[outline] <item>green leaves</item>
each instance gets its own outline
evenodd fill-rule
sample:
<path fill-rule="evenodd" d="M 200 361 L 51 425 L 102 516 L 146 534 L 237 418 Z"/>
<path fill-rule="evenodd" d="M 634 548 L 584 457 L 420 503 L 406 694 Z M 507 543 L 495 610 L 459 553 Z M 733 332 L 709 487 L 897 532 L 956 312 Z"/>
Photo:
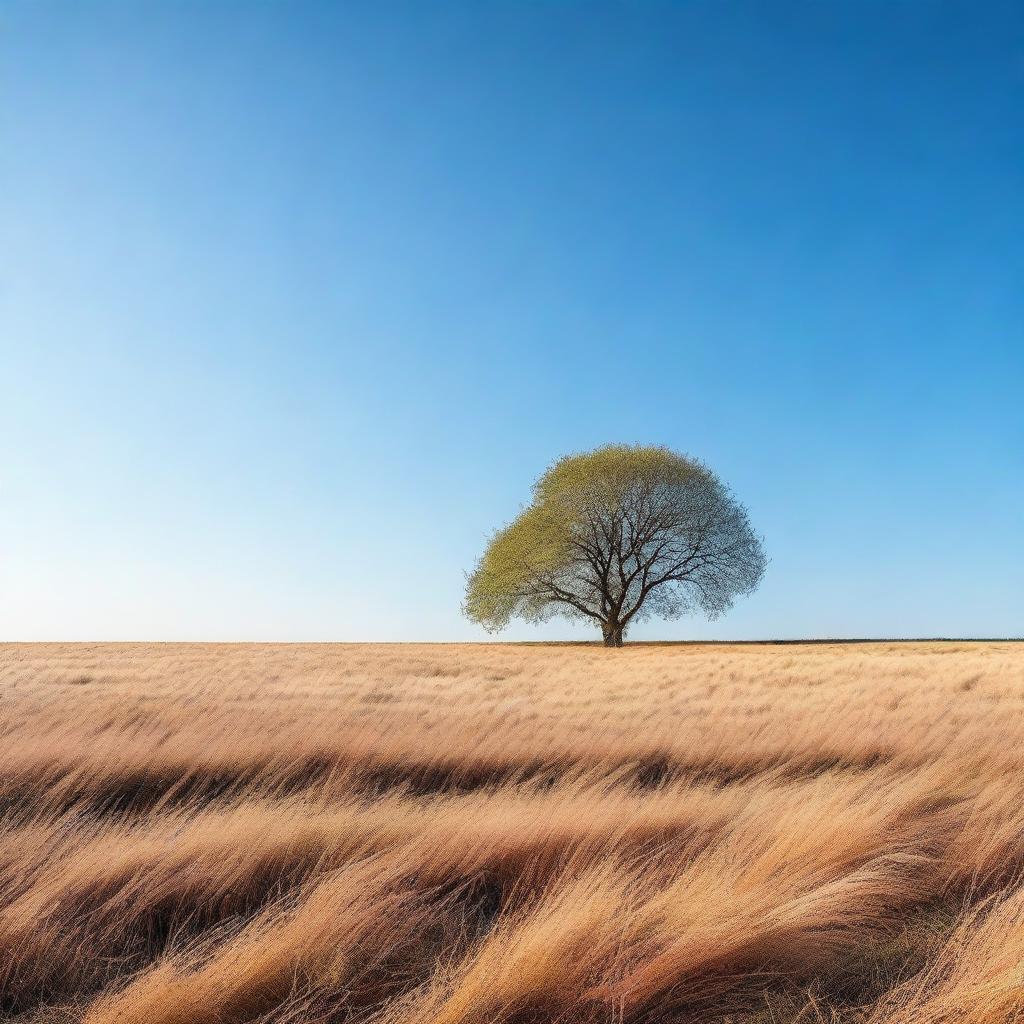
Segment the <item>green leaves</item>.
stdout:
<path fill-rule="evenodd" d="M 542 619 L 549 602 L 549 590 L 543 581 L 558 576 L 567 564 L 569 547 L 568 522 L 549 505 L 529 507 L 509 526 L 495 534 L 469 581 L 464 611 L 469 618 L 492 630 L 503 629 L 516 614 L 533 622 Z"/>

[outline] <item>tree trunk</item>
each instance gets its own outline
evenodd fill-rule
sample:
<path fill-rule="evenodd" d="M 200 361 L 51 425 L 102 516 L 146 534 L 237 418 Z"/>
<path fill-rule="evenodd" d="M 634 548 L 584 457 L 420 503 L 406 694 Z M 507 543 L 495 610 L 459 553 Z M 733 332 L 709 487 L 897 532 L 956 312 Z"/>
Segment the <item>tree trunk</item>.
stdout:
<path fill-rule="evenodd" d="M 602 633 L 604 646 L 609 647 L 619 647 L 623 646 L 623 627 L 615 623 L 607 623 L 602 623 Z"/>

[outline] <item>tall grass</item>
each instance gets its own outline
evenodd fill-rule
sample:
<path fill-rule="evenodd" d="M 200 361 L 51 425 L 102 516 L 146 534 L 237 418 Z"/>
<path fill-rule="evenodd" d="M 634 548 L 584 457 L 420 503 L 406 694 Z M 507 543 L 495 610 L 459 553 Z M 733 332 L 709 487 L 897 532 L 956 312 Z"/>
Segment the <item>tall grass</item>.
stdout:
<path fill-rule="evenodd" d="M 102 1024 L 238 1024 L 250 1021 L 476 1024 L 860 1021 L 869 1024 L 1024 1021 L 1024 644 L 980 643 L 771 646 L 635 646 L 612 652 L 586 646 L 500 645 L 8 645 L 0 648 L 0 1012 L 26 1020 Z"/>

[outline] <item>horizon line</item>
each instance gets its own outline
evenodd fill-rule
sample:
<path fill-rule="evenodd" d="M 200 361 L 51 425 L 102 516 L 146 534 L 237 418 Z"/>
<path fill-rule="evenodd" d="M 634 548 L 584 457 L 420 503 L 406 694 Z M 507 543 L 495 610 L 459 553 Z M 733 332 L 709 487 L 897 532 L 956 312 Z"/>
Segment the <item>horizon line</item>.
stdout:
<path fill-rule="evenodd" d="M 186 639 L 122 640 L 113 639 L 73 640 L 0 640 L 0 647 L 57 645 L 74 646 L 93 645 L 147 646 L 162 645 L 275 646 L 413 646 L 555 646 L 604 647 L 602 640 L 238 640 L 190 640 Z M 997 637 L 970 636 L 870 637 L 839 638 L 835 637 L 736 639 L 626 640 L 624 647 L 678 646 L 779 645 L 826 645 L 892 643 L 1024 643 L 1024 635 Z"/>

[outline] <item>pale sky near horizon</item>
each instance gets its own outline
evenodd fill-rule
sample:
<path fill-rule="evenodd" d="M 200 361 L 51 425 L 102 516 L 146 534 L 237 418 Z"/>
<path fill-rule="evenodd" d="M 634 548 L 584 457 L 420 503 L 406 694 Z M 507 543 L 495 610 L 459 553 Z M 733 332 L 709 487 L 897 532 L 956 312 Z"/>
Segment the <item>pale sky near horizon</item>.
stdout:
<path fill-rule="evenodd" d="M 1011 2 L 554 3 L 0 2 L 0 640 L 486 640 L 459 612 L 465 577 L 492 530 L 517 514 L 535 477 L 557 456 L 612 441 L 664 444 L 707 460 L 743 500 L 772 560 L 760 590 L 720 620 L 644 624 L 636 638 L 1024 635 L 1024 6 Z M 509 629 L 506 639 L 590 638 L 589 628 L 559 622 Z"/>

